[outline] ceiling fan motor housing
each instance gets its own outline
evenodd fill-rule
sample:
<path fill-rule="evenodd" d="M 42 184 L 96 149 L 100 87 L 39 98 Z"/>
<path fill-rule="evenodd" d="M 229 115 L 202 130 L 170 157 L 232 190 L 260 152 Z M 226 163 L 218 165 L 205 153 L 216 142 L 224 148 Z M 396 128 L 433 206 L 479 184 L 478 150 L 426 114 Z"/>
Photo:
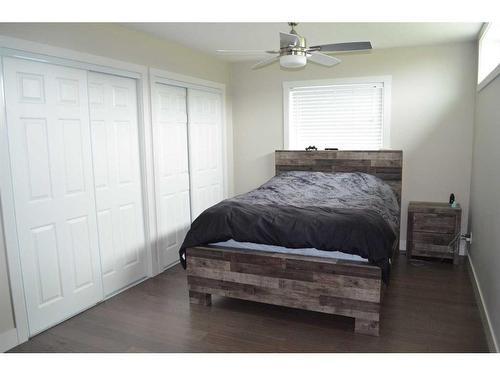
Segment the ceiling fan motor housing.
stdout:
<path fill-rule="evenodd" d="M 296 34 L 298 38 L 298 42 L 296 45 L 283 47 L 280 50 L 280 56 L 289 55 L 294 55 L 307 56 L 307 54 L 306 39 L 300 35 Z"/>

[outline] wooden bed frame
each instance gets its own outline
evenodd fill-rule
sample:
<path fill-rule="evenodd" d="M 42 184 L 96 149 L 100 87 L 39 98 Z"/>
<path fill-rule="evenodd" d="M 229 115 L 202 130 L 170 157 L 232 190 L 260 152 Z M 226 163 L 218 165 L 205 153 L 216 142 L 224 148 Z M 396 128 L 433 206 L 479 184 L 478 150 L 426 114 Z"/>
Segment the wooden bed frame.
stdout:
<path fill-rule="evenodd" d="M 211 294 L 320 312 L 347 316 L 355 318 L 355 332 L 379 336 L 380 309 L 383 291 L 380 268 L 361 261 L 346 260 L 208 246 L 187 248 L 187 268 L 190 302 L 196 304 L 211 305 Z M 400 204 L 402 175 L 402 151 L 280 151 L 275 152 L 275 162 L 276 174 L 287 171 L 360 172 L 368 173 L 379 177 L 391 186 L 396 194 Z M 393 250 L 393 256 L 397 253 L 399 240 L 395 240 Z"/>

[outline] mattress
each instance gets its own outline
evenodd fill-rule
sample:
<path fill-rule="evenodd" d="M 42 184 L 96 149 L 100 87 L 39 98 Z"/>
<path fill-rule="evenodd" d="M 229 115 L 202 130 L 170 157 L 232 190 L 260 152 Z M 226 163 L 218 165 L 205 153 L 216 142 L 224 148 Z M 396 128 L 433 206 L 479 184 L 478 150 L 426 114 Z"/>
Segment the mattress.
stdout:
<path fill-rule="evenodd" d="M 211 246 L 233 248 L 247 250 L 251 250 L 267 252 L 272 252 L 290 254 L 337 259 L 359 261 L 368 263 L 368 260 L 354 254 L 350 254 L 337 251 L 325 251 L 312 248 L 288 248 L 280 246 L 260 244 L 248 242 L 242 242 L 231 239 L 227 241 L 208 244 Z"/>

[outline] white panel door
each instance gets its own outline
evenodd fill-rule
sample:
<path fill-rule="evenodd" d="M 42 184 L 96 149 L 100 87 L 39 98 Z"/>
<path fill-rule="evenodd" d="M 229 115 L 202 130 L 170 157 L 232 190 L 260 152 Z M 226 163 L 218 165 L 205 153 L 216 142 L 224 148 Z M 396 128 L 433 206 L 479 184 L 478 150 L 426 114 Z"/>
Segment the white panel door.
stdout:
<path fill-rule="evenodd" d="M 220 93 L 192 89 L 188 89 L 189 146 L 189 151 L 191 186 L 191 211 L 193 220 L 207 208 L 221 201 L 224 195 L 223 165 L 222 118 L 221 112 L 222 106 L 222 97 Z"/>
<path fill-rule="evenodd" d="M 136 80 L 105 74 L 89 72 L 88 76 L 95 190 L 104 295 L 109 295 L 147 276 L 147 257 L 145 243 L 141 180 L 136 87 Z"/>
<path fill-rule="evenodd" d="M 178 251 L 190 226 L 190 211 L 188 143 L 186 89 L 168 85 L 156 83 L 154 87 L 152 100 L 153 106 L 153 113 L 155 169 L 158 242 L 157 245 L 160 267 L 164 268 L 179 260 Z"/>
<path fill-rule="evenodd" d="M 101 300 L 103 295 L 100 271 L 91 152 L 91 142 L 88 111 L 87 71 L 11 58 L 4 58 L 4 69 L 8 133 L 18 237 L 30 332 L 33 335 L 85 309 Z"/>

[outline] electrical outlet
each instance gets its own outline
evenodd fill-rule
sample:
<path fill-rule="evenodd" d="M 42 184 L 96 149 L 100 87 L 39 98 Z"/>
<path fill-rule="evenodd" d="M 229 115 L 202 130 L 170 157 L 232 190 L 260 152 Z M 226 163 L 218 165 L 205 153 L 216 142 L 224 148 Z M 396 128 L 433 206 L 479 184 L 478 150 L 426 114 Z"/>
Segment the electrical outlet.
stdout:
<path fill-rule="evenodd" d="M 461 238 L 470 245 L 471 243 L 472 245 L 472 232 L 468 232 L 470 233 L 463 234 L 462 233 Z"/>

